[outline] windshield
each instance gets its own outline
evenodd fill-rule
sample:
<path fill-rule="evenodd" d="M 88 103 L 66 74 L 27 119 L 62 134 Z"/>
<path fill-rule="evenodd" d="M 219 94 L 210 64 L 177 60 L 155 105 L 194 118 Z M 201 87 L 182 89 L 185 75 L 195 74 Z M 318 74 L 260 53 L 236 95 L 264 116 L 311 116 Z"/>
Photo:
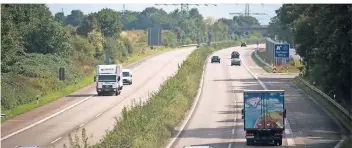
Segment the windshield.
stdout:
<path fill-rule="evenodd" d="M 238 54 L 234 54 L 233 56 L 232 54 L 232 58 L 239 58 L 239 55 Z"/>
<path fill-rule="evenodd" d="M 220 57 L 216 56 L 213 56 L 214 59 L 218 59 Z"/>
<path fill-rule="evenodd" d="M 116 75 L 99 75 L 98 77 L 98 81 L 101 82 L 116 82 Z"/>
<path fill-rule="evenodd" d="M 130 76 L 129 72 L 124 72 L 122 73 L 123 77 L 129 77 Z"/>

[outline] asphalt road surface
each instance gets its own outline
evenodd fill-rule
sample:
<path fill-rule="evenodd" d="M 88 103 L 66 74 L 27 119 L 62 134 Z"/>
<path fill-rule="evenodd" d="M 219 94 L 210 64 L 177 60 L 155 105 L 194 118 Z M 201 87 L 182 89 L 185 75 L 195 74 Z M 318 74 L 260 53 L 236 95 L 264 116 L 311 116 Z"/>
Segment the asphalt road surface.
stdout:
<path fill-rule="evenodd" d="M 196 47 L 186 47 L 181 49 L 154 56 L 130 67 L 133 72 L 133 85 L 124 85 L 122 92 L 119 96 L 96 96 L 95 84 L 90 85 L 80 90 L 73 94 L 54 102 L 22 115 L 3 123 L 1 127 L 2 135 L 1 148 L 13 148 L 16 146 L 29 146 L 38 145 L 42 147 L 63 147 L 63 144 L 69 145 L 68 134 L 74 134 L 77 129 L 85 128 L 89 137 L 89 143 L 93 144 L 99 141 L 103 136 L 106 130 L 112 129 L 115 122 L 115 117 L 119 116 L 124 106 L 130 106 L 133 102 L 146 101 L 151 92 L 158 90 L 160 85 L 170 76 L 176 73 L 178 69 L 178 64 L 182 63 Z M 63 109 L 84 100 L 85 101 L 60 114 L 50 118 L 50 115 L 54 114 Z M 10 136 L 6 136 L 28 126 L 34 126 L 17 134 Z M 42 123 L 40 120 L 45 120 L 46 117 L 48 119 Z"/>
<path fill-rule="evenodd" d="M 207 62 L 205 72 L 204 83 L 201 97 L 191 119 L 190 119 L 180 135 L 171 147 L 178 148 L 189 145 L 196 146 L 210 146 L 213 148 L 226 148 L 257 147 L 267 147 L 271 145 L 265 145 L 247 146 L 245 142 L 245 132 L 243 128 L 243 121 L 241 118 L 241 110 L 243 107 L 243 97 L 242 90 L 249 89 L 264 89 L 246 68 L 257 74 L 266 73 L 260 67 L 256 66 L 250 55 L 254 46 L 252 45 L 247 47 L 237 47 L 225 49 L 214 53 L 213 55 L 218 55 L 221 59 L 221 64 Z M 285 104 L 287 111 L 286 129 L 282 147 L 323 148 L 331 148 L 338 143 L 341 138 L 340 134 L 340 130 L 333 120 L 322 111 L 309 97 L 293 84 L 289 81 L 295 76 L 294 74 L 282 75 L 266 75 L 257 75 L 263 84 L 269 89 L 282 89 L 286 91 Z M 242 61 L 242 66 L 230 66 L 230 55 L 233 50 L 240 52 Z"/>

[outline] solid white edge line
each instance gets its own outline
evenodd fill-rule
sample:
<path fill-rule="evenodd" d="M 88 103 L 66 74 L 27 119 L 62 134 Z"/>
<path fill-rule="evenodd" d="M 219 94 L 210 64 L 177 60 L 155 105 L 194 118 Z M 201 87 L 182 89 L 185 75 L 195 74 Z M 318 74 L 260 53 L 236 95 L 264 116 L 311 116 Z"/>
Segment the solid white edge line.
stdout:
<path fill-rule="evenodd" d="M 1 141 L 5 140 L 15 135 L 24 131 L 33 127 L 50 119 L 70 109 L 86 101 L 95 95 L 92 95 L 80 101 L 75 103 L 76 104 L 71 105 L 68 107 L 53 114 L 38 121 L 23 128 L 5 136 L 1 138 Z M 143 62 L 139 65 L 137 67 L 133 68 L 132 72 L 136 71 L 139 68 L 143 65 L 146 65 L 144 64 L 151 62 L 149 61 L 147 62 Z M 97 117 L 100 115 L 96 116 Z M 182 46 L 181 48 L 183 48 Z"/>
<path fill-rule="evenodd" d="M 26 130 L 33 127 L 50 119 L 70 109 L 86 101 L 95 95 L 92 95 L 88 97 L 64 109 L 49 116 L 43 119 L 39 120 L 39 121 L 25 127 L 10 134 L 5 136 L 2 139 L 1 137 L 1 141 L 2 141 L 13 136 Z"/>
<path fill-rule="evenodd" d="M 51 142 L 51 144 L 52 144 L 56 142 L 62 138 L 63 137 L 60 137 Z"/>
<path fill-rule="evenodd" d="M 96 115 L 96 118 L 100 116 L 102 113 L 100 113 Z"/>
<path fill-rule="evenodd" d="M 256 79 L 265 90 L 268 90 L 267 86 L 250 70 L 245 63 L 246 62 L 242 62 L 243 56 L 241 56 L 241 61 L 242 63 L 250 74 Z M 286 137 L 288 147 L 289 146 L 295 146 L 295 142 L 294 142 L 293 138 L 288 138 Z M 292 134 L 292 129 L 291 131 L 290 127 L 289 123 L 286 117 L 285 120 L 285 121 L 289 127 L 290 128 L 288 128 L 291 132 Z"/>
<path fill-rule="evenodd" d="M 82 124 L 78 127 L 80 127 L 84 126 L 84 124 Z"/>
<path fill-rule="evenodd" d="M 199 101 L 201 93 L 202 93 L 202 91 L 204 83 L 205 72 L 206 66 L 208 62 L 208 58 L 209 58 L 211 54 L 208 56 L 207 57 L 205 61 L 205 64 L 203 65 L 202 78 L 201 76 L 200 86 L 198 90 L 197 96 L 194 98 L 196 99 L 192 106 L 192 107 L 189 113 L 183 122 L 181 126 L 176 135 L 176 136 L 173 137 L 169 142 L 165 148 L 170 148 L 174 143 L 179 136 L 180 134 L 183 130 L 185 126 L 188 122 L 190 118 L 194 112 L 195 108 Z"/>

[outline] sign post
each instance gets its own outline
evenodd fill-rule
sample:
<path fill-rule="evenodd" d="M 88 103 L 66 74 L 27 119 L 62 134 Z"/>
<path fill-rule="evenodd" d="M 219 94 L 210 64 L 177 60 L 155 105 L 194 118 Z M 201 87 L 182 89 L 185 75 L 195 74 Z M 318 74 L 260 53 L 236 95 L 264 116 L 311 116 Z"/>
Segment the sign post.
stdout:
<path fill-rule="evenodd" d="M 257 52 L 259 49 L 259 41 L 258 40 L 256 41 L 257 47 Z"/>

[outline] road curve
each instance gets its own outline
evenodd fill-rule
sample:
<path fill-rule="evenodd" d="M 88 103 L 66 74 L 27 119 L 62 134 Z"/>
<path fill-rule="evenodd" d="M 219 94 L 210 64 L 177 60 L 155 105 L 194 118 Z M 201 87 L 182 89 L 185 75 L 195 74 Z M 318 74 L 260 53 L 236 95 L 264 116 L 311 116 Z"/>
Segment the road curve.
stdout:
<path fill-rule="evenodd" d="M 221 57 L 221 64 L 209 63 L 206 66 L 202 93 L 197 106 L 193 113 L 193 115 L 186 125 L 182 132 L 172 146 L 174 148 L 181 148 L 188 145 L 204 146 L 205 145 L 214 148 L 223 148 L 260 147 L 268 147 L 266 146 L 247 146 L 245 142 L 245 132 L 243 129 L 243 121 L 241 118 L 241 110 L 243 106 L 243 95 L 241 91 L 245 89 L 264 89 L 248 70 L 260 73 L 264 73 L 260 67 L 256 66 L 250 55 L 253 50 L 248 50 L 257 46 L 248 46 L 247 48 L 235 47 L 218 51 L 213 54 Z M 270 80 L 260 75 L 259 77 L 268 89 L 284 89 L 286 92 L 286 100 L 285 104 L 288 114 L 288 119 L 286 125 L 285 136 L 282 147 L 314 147 L 318 148 L 331 147 L 336 144 L 340 138 L 339 134 L 339 130 L 334 122 L 314 103 L 309 98 L 309 97 L 288 81 L 294 75 L 281 76 L 283 75 L 273 75 Z M 230 55 L 233 50 L 240 52 L 242 61 L 242 66 L 230 66 Z"/>
<path fill-rule="evenodd" d="M 111 129 L 114 125 L 115 117 L 119 115 L 123 107 L 131 105 L 133 101 L 146 100 L 151 92 L 158 90 L 159 86 L 170 76 L 176 73 L 178 69 L 178 64 L 182 63 L 195 48 L 193 47 L 188 47 L 161 54 L 148 59 L 141 63 L 130 68 L 133 70 L 133 84 L 125 86 L 119 96 L 97 96 L 96 94 L 94 85 L 83 89 L 72 95 L 65 97 L 65 99 L 76 100 L 50 112 L 52 114 L 61 110 L 66 107 L 85 99 L 85 101 L 60 114 L 49 119 L 35 126 L 1 141 L 1 148 L 12 148 L 19 145 L 23 146 L 34 145 L 38 145 L 42 147 L 61 147 L 65 144 L 69 144 L 67 136 L 70 132 L 74 131 L 78 128 L 82 127 L 86 128 L 87 132 L 90 137 L 89 143 L 93 143 L 98 142 L 105 133 L 105 130 Z M 2 132 L 2 138 L 7 135 L 40 120 L 49 115 L 43 115 L 42 117 L 38 117 L 31 122 L 24 124 L 19 124 L 14 120 L 9 120 L 10 122 L 3 124 L 1 128 Z M 10 123 L 14 123 L 12 127 Z"/>

